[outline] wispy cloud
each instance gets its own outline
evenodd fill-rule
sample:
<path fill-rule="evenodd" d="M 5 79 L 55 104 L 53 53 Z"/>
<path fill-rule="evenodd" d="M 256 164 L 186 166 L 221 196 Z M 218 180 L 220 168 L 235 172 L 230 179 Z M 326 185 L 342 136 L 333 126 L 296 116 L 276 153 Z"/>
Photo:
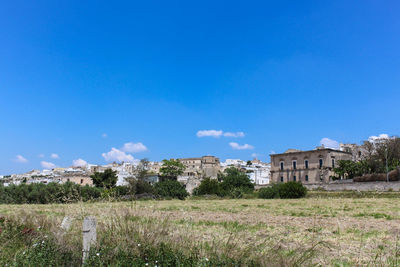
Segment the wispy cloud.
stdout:
<path fill-rule="evenodd" d="M 41 161 L 41 166 L 46 169 L 52 169 L 56 167 L 57 166 L 53 163 L 44 161 Z"/>
<path fill-rule="evenodd" d="M 103 138 L 107 138 L 109 136 L 105 133 L 103 133 L 102 136 Z"/>
<path fill-rule="evenodd" d="M 16 162 L 21 163 L 27 163 L 28 161 L 26 158 L 21 155 L 17 155 L 15 159 Z"/>
<path fill-rule="evenodd" d="M 40 158 L 44 158 L 46 156 L 43 154 L 39 154 L 38 157 Z"/>
<path fill-rule="evenodd" d="M 240 145 L 238 143 L 234 142 L 230 142 L 229 145 L 230 145 L 232 149 L 237 150 L 249 150 L 254 149 L 254 146 L 248 144 Z"/>
<path fill-rule="evenodd" d="M 50 157 L 53 159 L 59 159 L 59 155 L 55 153 L 52 153 Z"/>
<path fill-rule="evenodd" d="M 136 143 L 130 142 L 126 143 L 125 143 L 121 149 L 122 151 L 127 152 L 134 153 L 143 152 L 148 150 L 146 146 L 140 142 Z"/>
<path fill-rule="evenodd" d="M 196 133 L 197 137 L 211 137 L 218 138 L 222 136 L 227 137 L 243 137 L 245 136 L 244 132 L 225 132 L 221 130 L 200 130 Z"/>
<path fill-rule="evenodd" d="M 327 148 L 335 149 L 339 149 L 340 145 L 338 144 L 340 143 L 335 140 L 333 140 L 329 138 L 325 137 L 320 140 L 320 145 L 321 145 Z"/>
<path fill-rule="evenodd" d="M 135 160 L 133 156 L 113 147 L 110 151 L 106 153 L 102 153 L 103 158 L 107 161 L 111 161 L 122 162 L 122 161 L 129 162 L 134 162 Z"/>
<path fill-rule="evenodd" d="M 87 165 L 87 162 L 84 160 L 80 158 L 79 159 L 73 160 L 72 163 L 74 167 L 83 167 Z"/>
<path fill-rule="evenodd" d="M 226 137 L 243 137 L 245 136 L 244 132 L 234 132 L 236 133 L 232 132 L 225 132 L 223 135 Z"/>

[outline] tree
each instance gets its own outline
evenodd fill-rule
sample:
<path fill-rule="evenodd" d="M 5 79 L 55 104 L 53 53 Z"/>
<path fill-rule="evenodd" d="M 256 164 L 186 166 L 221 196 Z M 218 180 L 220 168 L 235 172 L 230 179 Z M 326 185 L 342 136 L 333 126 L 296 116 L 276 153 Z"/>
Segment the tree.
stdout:
<path fill-rule="evenodd" d="M 146 158 L 142 159 L 141 159 L 138 165 L 133 169 L 133 173 L 134 177 L 138 180 L 143 180 L 148 176 L 149 172 L 148 173 L 149 160 Z"/>
<path fill-rule="evenodd" d="M 238 169 L 234 167 L 229 168 L 225 170 L 226 175 L 223 176 L 221 185 L 223 189 L 224 190 L 228 192 L 238 188 L 243 190 L 246 192 L 250 192 L 254 190 L 254 185 L 246 174 L 242 172 Z"/>
<path fill-rule="evenodd" d="M 177 181 L 173 180 L 167 180 L 156 183 L 154 187 L 157 194 L 163 197 L 167 197 L 176 198 L 183 200 L 184 199 L 189 195 L 185 188 L 182 184 Z"/>
<path fill-rule="evenodd" d="M 247 162 L 247 166 L 251 166 L 252 164 L 252 163 L 249 159 Z"/>
<path fill-rule="evenodd" d="M 208 177 L 205 177 L 201 182 L 199 186 L 194 189 L 193 194 L 198 196 L 201 195 L 214 195 L 223 196 L 223 193 L 221 189 L 220 183 L 216 179 L 212 179 Z"/>
<path fill-rule="evenodd" d="M 97 172 L 90 176 L 92 179 L 93 183 L 96 187 L 109 188 L 107 189 L 112 188 L 116 186 L 117 180 L 118 178 L 116 174 L 117 172 L 110 169 L 106 169 L 103 173 Z"/>
<path fill-rule="evenodd" d="M 164 180 L 177 180 L 177 177 L 183 173 L 185 169 L 186 168 L 184 164 L 183 164 L 178 160 L 170 159 L 172 160 L 163 160 L 163 164 L 161 168 L 160 169 L 161 179 Z"/>

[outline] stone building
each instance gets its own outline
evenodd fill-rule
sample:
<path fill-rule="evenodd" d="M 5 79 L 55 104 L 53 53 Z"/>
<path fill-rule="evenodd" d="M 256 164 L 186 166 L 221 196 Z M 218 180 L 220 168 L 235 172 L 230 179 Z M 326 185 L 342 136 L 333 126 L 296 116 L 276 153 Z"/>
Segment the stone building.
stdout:
<path fill-rule="evenodd" d="M 213 178 L 217 178 L 218 171 L 220 170 L 220 163 L 219 159 L 213 156 L 204 156 L 200 158 L 183 158 L 179 159 L 180 162 L 185 165 L 186 169 L 182 175 L 184 177 L 196 177 L 200 178 L 204 176 Z"/>
<path fill-rule="evenodd" d="M 323 147 L 318 147 L 314 150 L 304 151 L 294 149 L 290 149 L 281 154 L 274 154 L 270 155 L 271 159 L 271 182 L 276 183 L 280 182 L 297 181 L 304 183 L 326 183 L 331 181 L 331 176 L 334 175 L 333 170 L 336 166 L 337 161 L 342 160 L 352 160 L 352 153 Z"/>
<path fill-rule="evenodd" d="M 70 176 L 65 176 L 61 177 L 60 182 L 63 183 L 70 182 L 84 186 L 85 185 L 93 186 L 93 182 L 90 176 L 82 175 L 72 175 Z"/>

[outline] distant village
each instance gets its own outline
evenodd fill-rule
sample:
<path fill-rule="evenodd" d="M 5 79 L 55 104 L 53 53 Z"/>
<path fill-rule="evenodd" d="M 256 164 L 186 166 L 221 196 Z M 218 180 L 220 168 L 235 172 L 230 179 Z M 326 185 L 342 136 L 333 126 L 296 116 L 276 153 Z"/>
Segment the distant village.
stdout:
<path fill-rule="evenodd" d="M 212 156 L 208 156 L 178 159 L 185 167 L 184 173 L 178 177 L 178 181 L 185 185 L 187 190 L 190 192 L 198 185 L 204 177 L 217 178 L 219 173 L 223 173 L 228 168 L 233 167 L 237 168 L 246 173 L 251 181 L 257 186 L 267 185 L 271 182 L 275 183 L 279 182 L 298 181 L 305 184 L 328 183 L 332 181 L 333 170 L 339 160 L 346 160 L 357 161 L 361 159 L 363 151 L 360 146 L 353 144 L 340 144 L 340 149 L 334 149 L 321 146 L 311 150 L 304 151 L 293 149 L 289 149 L 283 153 L 270 155 L 270 163 L 263 162 L 255 158 L 247 161 L 238 159 L 226 159 L 225 162 L 220 162 L 219 158 Z M 22 183 L 63 183 L 70 182 L 82 185 L 94 185 L 90 176 L 96 172 L 103 172 L 107 169 L 111 169 L 117 173 L 118 178 L 117 185 L 127 185 L 127 178 L 135 178 L 135 170 L 139 162 L 122 162 L 118 163 L 114 162 L 109 164 L 103 165 L 87 164 L 62 168 L 58 168 L 39 170 L 33 170 L 25 173 L 0 176 L 0 181 L 5 186 L 12 184 L 18 185 Z M 150 162 L 145 166 L 149 175 L 148 180 L 151 182 L 157 182 L 163 162 Z"/>

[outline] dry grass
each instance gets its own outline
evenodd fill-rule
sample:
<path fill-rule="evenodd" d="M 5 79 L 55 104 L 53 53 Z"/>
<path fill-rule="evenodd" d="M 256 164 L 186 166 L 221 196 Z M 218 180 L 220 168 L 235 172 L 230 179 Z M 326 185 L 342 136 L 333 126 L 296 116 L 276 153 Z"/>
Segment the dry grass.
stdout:
<path fill-rule="evenodd" d="M 312 263 L 320 265 L 334 265 L 338 266 L 357 265 L 397 265 L 398 243 L 400 232 L 400 199 L 377 198 L 347 199 L 336 198 L 324 199 L 311 198 L 294 200 L 188 200 L 86 203 L 51 205 L 0 205 L 0 215 L 12 217 L 51 229 L 61 241 L 72 247 L 80 245 L 79 238 L 82 218 L 88 215 L 96 216 L 99 222 L 100 241 L 103 233 L 108 233 L 106 242 L 124 244 L 129 247 L 137 246 L 137 239 L 127 236 L 134 228 L 145 239 L 155 243 L 166 242 L 182 248 L 196 246 L 205 257 L 212 249 L 217 253 L 223 250 L 233 257 L 255 257 L 259 264 L 267 266 L 273 251 L 276 257 L 288 257 L 285 261 L 274 260 L 279 265 L 302 265 L 301 257 L 312 257 Z M 65 236 L 58 230 L 64 215 L 76 218 L 71 231 Z"/>

